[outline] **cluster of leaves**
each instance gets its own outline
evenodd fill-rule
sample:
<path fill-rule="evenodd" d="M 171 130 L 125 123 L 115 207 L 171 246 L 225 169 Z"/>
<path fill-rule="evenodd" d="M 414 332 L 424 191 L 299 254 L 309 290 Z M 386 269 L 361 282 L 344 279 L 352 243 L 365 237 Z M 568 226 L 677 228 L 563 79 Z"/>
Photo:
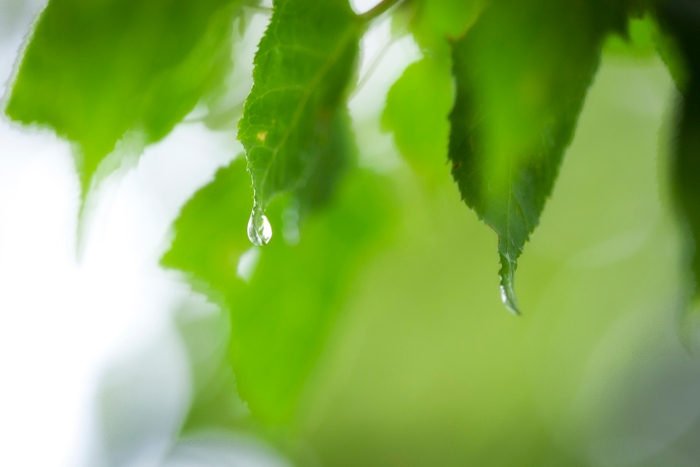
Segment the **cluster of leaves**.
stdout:
<path fill-rule="evenodd" d="M 191 199 L 175 224 L 176 239 L 162 263 L 190 274 L 194 284 L 206 284 L 207 293 L 231 312 L 230 356 L 240 394 L 257 418 L 273 425 L 292 421 L 296 404 L 345 295 L 350 276 L 389 233 L 391 193 L 384 178 L 357 167 L 347 100 L 355 81 L 361 39 L 372 21 L 388 12 L 408 20 L 409 28 L 424 57 L 408 67 L 390 90 L 382 120 L 383 128 L 393 134 L 398 149 L 419 173 L 431 179 L 448 159 L 463 200 L 498 234 L 502 297 L 509 310 L 518 313 L 513 281 L 519 255 L 539 221 L 599 62 L 603 43 L 613 33 L 627 38 L 630 18 L 644 18 L 656 28 L 656 43 L 684 95 L 680 106 L 674 172 L 678 203 L 695 248 L 700 236 L 700 0 L 384 0 L 364 14 L 355 14 L 348 0 L 274 0 L 270 21 L 254 60 L 253 84 L 238 124 L 238 136 L 247 154 L 219 171 L 214 180 Z M 256 0 L 51 0 L 36 25 L 23 56 L 7 101 L 6 114 L 20 123 L 46 125 L 74 143 L 83 196 L 118 162 L 118 143 L 134 136 L 141 146 L 163 139 L 198 103 L 214 100 L 232 66 L 232 47 L 248 15 L 261 9 Z M 257 244 L 267 243 L 266 214 L 283 235 L 262 249 L 251 248 L 249 237 Z M 259 262 L 252 277 L 240 274 L 241 257 Z M 700 276 L 700 254 L 691 253 L 693 272 Z M 253 195 L 254 206 L 248 237 L 246 231 Z"/>

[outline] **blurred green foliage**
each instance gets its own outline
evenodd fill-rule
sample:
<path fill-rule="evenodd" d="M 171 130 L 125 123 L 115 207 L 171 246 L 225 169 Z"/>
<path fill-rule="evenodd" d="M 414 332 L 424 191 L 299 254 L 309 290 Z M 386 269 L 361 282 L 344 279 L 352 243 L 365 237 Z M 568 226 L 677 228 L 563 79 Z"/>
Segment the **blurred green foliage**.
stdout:
<path fill-rule="evenodd" d="M 697 250 L 700 246 L 700 185 L 699 181 L 700 169 L 700 50 L 697 46 L 700 42 L 700 2 L 674 0 L 663 4 L 661 11 L 662 24 L 674 40 L 683 59 L 684 79 L 681 85 L 683 100 L 680 107 L 679 125 L 676 133 L 674 174 L 676 183 L 676 193 L 682 215 L 687 224 L 690 241 L 687 249 L 692 252 L 690 260 L 693 273 L 695 277 L 694 290 L 695 298 L 700 298 L 700 254 Z"/>
<path fill-rule="evenodd" d="M 360 276 L 358 293 L 349 301 L 336 338 L 307 392 L 302 434 L 319 451 L 322 465 L 345 466 L 596 466 L 611 465 L 692 467 L 697 462 L 698 414 L 698 364 L 683 351 L 677 335 L 678 294 L 681 289 L 680 240 L 670 208 L 668 171 L 665 151 L 668 129 L 661 126 L 673 85 L 659 60 L 631 61 L 617 57 L 604 59 L 600 74 L 592 87 L 559 181 L 519 270 L 519 299 L 525 313 L 517 319 L 504 312 L 494 291 L 498 269 L 492 246 L 496 238 L 472 213 L 465 213 L 446 172 L 434 189 L 427 189 L 417 176 L 403 168 L 393 177 L 400 193 L 399 228 L 395 241 Z"/>
<path fill-rule="evenodd" d="M 332 207 L 319 210 L 300 225 L 295 205 L 283 207 L 281 201 L 270 209 L 271 222 L 293 232 L 278 236 L 264 249 L 251 248 L 245 232 L 250 205 L 243 160 L 236 160 L 228 168 L 220 170 L 214 182 L 203 189 L 187 204 L 175 226 L 176 237 L 172 247 L 163 260 L 163 265 L 190 273 L 194 282 L 203 282 L 211 286 L 214 300 L 222 293 L 222 302 L 231 314 L 231 343 L 230 356 L 236 376 L 239 392 L 257 418 L 272 425 L 290 422 L 294 415 L 300 393 L 322 349 L 357 268 L 385 236 L 391 220 L 389 205 L 391 197 L 381 178 L 362 171 L 356 171 L 344 181 Z M 254 258 L 252 276 L 240 271 L 239 263 L 245 250 Z"/>
<path fill-rule="evenodd" d="M 415 170 L 433 184 L 443 177 L 447 162 L 445 156 L 449 133 L 449 124 L 447 118 L 453 103 L 453 90 L 450 63 L 446 56 L 438 58 L 427 57 L 410 65 L 388 93 L 387 102 L 382 121 L 385 129 L 393 132 L 396 144 L 406 159 Z M 435 161 L 443 161 L 443 164 L 436 164 Z"/>
<path fill-rule="evenodd" d="M 28 124 L 49 125 L 59 134 L 78 144 L 77 164 L 84 195 L 100 164 L 115 149 L 115 145 L 131 131 L 145 144 L 163 139 L 202 97 L 219 83 L 230 69 L 233 20 L 244 2 L 240 0 L 103 0 L 51 0 L 39 19 L 23 56 L 5 111 L 12 119 Z M 115 167 L 107 167 L 107 173 Z"/>
<path fill-rule="evenodd" d="M 385 0 L 364 14 L 355 14 L 347 0 L 276 0 L 254 60 L 253 87 L 243 108 L 237 134 L 247 153 L 224 168 L 187 202 L 174 226 L 174 239 L 162 262 L 226 312 L 212 321 L 179 323 L 192 354 L 195 396 L 183 433 L 214 427 L 255 429 L 280 443 L 301 464 L 313 464 L 303 447 L 310 443 L 324 465 L 487 466 L 668 465 L 670 449 L 689 432 L 700 410 L 692 395 L 700 379 L 699 369 L 685 361 L 675 334 L 663 328 L 683 306 L 679 258 L 685 258 L 700 275 L 696 252 L 700 229 L 700 104 L 698 80 L 699 3 L 693 0 L 642 1 L 566 0 Z M 142 146 L 163 138 L 230 73 L 234 23 L 242 24 L 241 8 L 258 3 L 232 0 L 51 0 L 35 26 L 10 91 L 6 112 L 16 122 L 47 125 L 77 145 L 78 169 L 84 193 L 103 161 L 136 134 Z M 356 142 L 346 104 L 353 87 L 361 40 L 376 19 L 389 13 L 403 18 L 423 57 L 408 66 L 388 93 L 381 123 L 415 174 L 402 166 L 382 176 L 360 165 L 355 152 L 367 149 L 362 132 Z M 517 314 L 513 276 L 525 244 L 542 218 L 542 227 L 523 260 L 519 292 L 526 317 L 517 321 L 502 312 L 494 286 L 497 269 L 493 235 L 465 213 L 458 194 L 497 234 L 503 302 Z M 666 62 L 682 95 L 678 128 L 662 130 L 663 145 L 656 138 L 672 83 L 654 54 L 655 48 Z M 684 250 L 668 214 L 670 185 L 689 232 Z M 246 229 L 253 206 L 254 234 L 266 214 L 275 233 L 267 247 Z M 603 47 L 611 57 L 597 76 Z M 573 140 L 570 165 L 562 164 L 564 153 Z M 655 162 L 657 147 L 674 156 Z M 563 185 L 554 187 L 561 168 Z"/>

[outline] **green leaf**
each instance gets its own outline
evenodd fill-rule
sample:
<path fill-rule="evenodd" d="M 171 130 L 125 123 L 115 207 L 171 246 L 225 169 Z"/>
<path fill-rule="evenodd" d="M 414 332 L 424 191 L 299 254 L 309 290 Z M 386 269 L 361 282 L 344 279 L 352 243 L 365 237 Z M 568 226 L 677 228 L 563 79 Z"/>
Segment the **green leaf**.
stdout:
<path fill-rule="evenodd" d="M 446 172 L 449 126 L 448 117 L 452 108 L 454 96 L 449 40 L 463 35 L 474 22 L 486 4 L 486 0 L 422 0 L 408 4 L 403 9 L 411 9 L 410 30 L 424 53 L 424 58 L 408 67 L 389 91 L 382 119 L 383 130 L 392 132 L 398 149 L 417 173 L 424 177 L 429 184 L 435 184 Z"/>
<path fill-rule="evenodd" d="M 687 260 L 694 275 L 692 292 L 696 300 L 700 295 L 700 222 L 700 48 L 700 1 L 669 0 L 660 7 L 660 19 L 663 27 L 677 45 L 682 61 L 683 73 L 686 78 L 683 88 L 683 96 L 679 109 L 678 125 L 676 129 L 675 158 L 672 172 L 676 198 L 680 213 L 686 224 L 689 243 L 687 250 Z"/>
<path fill-rule="evenodd" d="M 457 39 L 463 36 L 468 29 L 474 24 L 480 14 L 490 2 L 489 0 L 420 0 L 416 2 L 414 19 L 411 30 L 419 45 L 423 48 L 441 47 L 445 39 Z"/>
<path fill-rule="evenodd" d="M 20 65 L 6 109 L 8 116 L 21 123 L 46 125 L 78 145 L 78 167 L 84 196 L 100 164 L 126 134 L 136 132 L 146 145 L 163 138 L 195 105 L 202 96 L 219 82 L 230 66 L 231 34 L 235 15 L 243 0 L 51 0 L 39 19 Z"/>
<path fill-rule="evenodd" d="M 678 89 L 682 91 L 684 90 L 689 80 L 686 68 L 685 60 L 676 39 L 673 34 L 663 30 L 656 30 L 653 39 L 656 50 L 666 66 Z"/>
<path fill-rule="evenodd" d="M 244 232 L 249 212 L 249 179 L 242 160 L 237 160 L 228 167 L 219 171 L 214 181 L 197 193 L 185 207 L 175 225 L 176 235 L 171 249 L 162 259 L 165 266 L 187 272 L 198 289 L 206 290 L 201 284 L 209 284 L 209 297 L 223 304 L 231 313 L 231 334 L 230 355 L 240 396 L 259 420 L 272 425 L 291 422 L 306 381 L 316 362 L 357 270 L 385 236 L 391 223 L 389 204 L 390 197 L 384 180 L 365 171 L 354 170 L 344 179 L 332 203 L 314 211 L 300 227 L 302 235 L 276 236 L 265 248 L 251 247 Z M 293 231 L 297 227 L 293 203 L 283 203 L 284 198 L 280 198 L 268 208 L 272 222 Z M 257 263 L 251 275 L 237 272 L 239 260 L 245 251 L 247 259 Z M 289 236 L 291 245 L 282 240 Z"/>
<path fill-rule="evenodd" d="M 620 35 L 611 35 L 606 42 L 604 46 L 604 52 L 608 54 L 621 56 L 638 57 L 640 58 L 653 56 L 656 47 L 655 38 L 658 34 L 656 24 L 651 16 L 648 15 L 643 18 L 630 18 L 627 28 L 624 34 Z"/>
<path fill-rule="evenodd" d="M 620 3 L 589 1 L 506 0 L 492 3 L 463 38 L 453 45 L 453 58 L 457 89 L 456 102 L 450 117 L 451 127 L 449 154 L 453 164 L 453 175 L 466 202 L 499 235 L 501 289 L 504 302 L 512 312 L 518 313 L 513 284 L 513 277 L 523 246 L 537 225 L 546 200 L 551 193 L 563 154 L 571 140 L 584 97 L 598 67 L 601 45 L 607 32 L 614 28 L 623 30 L 626 19 Z"/>
<path fill-rule="evenodd" d="M 339 111 L 344 107 L 348 84 L 353 74 L 363 25 L 346 0 L 278 0 L 275 4 L 270 24 L 259 46 L 254 63 L 254 86 L 245 104 L 243 116 L 239 124 L 239 139 L 244 145 L 255 192 L 256 209 L 261 213 L 276 195 L 300 190 L 307 184 L 317 166 L 333 167 L 338 164 L 326 159 L 337 157 L 329 148 L 336 148 L 338 143 L 334 134 Z"/>
<path fill-rule="evenodd" d="M 227 309 L 221 309 L 216 312 L 205 308 L 204 303 L 183 303 L 175 316 L 182 340 L 188 353 L 191 369 L 192 388 L 191 405 L 180 431 L 180 435 L 215 429 L 230 429 L 241 428 L 250 413 L 238 396 L 234 374 L 227 357 L 230 332 L 230 317 Z"/>
<path fill-rule="evenodd" d="M 441 180 L 447 171 L 447 150 L 449 134 L 448 116 L 452 107 L 453 99 L 453 88 L 449 57 L 427 57 L 410 65 L 389 91 L 385 110 L 382 116 L 382 125 L 385 130 L 393 132 L 395 142 L 399 150 L 416 172 L 425 178 L 429 183 L 434 184 Z"/>

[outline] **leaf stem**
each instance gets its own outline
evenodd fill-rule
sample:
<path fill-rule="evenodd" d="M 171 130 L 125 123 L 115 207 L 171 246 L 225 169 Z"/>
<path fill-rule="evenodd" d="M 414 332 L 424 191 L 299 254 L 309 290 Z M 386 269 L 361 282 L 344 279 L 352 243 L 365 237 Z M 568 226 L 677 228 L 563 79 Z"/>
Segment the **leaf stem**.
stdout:
<path fill-rule="evenodd" d="M 381 62 L 391 46 L 395 42 L 394 38 L 389 39 L 379 52 L 373 59 L 367 70 L 362 77 L 360 77 L 356 86 L 349 99 L 351 99 L 358 94 L 367 82 L 379 64 Z"/>
<path fill-rule="evenodd" d="M 378 4 L 369 10 L 359 16 L 362 22 L 368 22 L 373 20 L 380 16 L 397 3 L 402 0 L 381 0 Z"/>

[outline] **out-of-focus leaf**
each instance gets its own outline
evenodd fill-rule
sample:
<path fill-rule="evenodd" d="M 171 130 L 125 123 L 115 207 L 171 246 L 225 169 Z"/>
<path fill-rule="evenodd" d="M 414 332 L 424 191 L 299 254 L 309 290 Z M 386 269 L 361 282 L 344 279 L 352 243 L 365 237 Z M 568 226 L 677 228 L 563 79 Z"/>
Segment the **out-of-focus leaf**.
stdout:
<path fill-rule="evenodd" d="M 233 371 L 227 357 L 228 344 L 230 333 L 230 317 L 227 309 L 220 309 L 216 312 L 191 304 L 183 304 L 176 315 L 177 323 L 191 363 L 192 385 L 193 394 L 189 412 L 180 430 L 181 435 L 202 431 L 210 431 L 214 429 L 235 429 L 244 424 L 249 412 L 238 396 Z"/>
<path fill-rule="evenodd" d="M 275 2 L 272 18 L 255 58 L 254 85 L 245 105 L 243 117 L 239 123 L 239 137 L 246 150 L 249 171 L 252 177 L 257 209 L 264 210 L 274 197 L 280 194 L 299 190 L 305 186 L 318 166 L 335 167 L 342 165 L 342 160 L 330 161 L 338 156 L 335 149 L 339 143 L 336 139 L 338 113 L 343 106 L 349 81 L 353 73 L 363 24 L 352 10 L 347 0 L 280 0 Z"/>
<path fill-rule="evenodd" d="M 195 288 L 203 290 L 217 304 L 224 305 L 225 293 L 230 285 L 237 282 L 237 265 L 240 257 L 250 246 L 245 230 L 250 206 L 250 180 L 246 173 L 244 159 L 238 158 L 229 167 L 219 170 L 214 181 L 199 191 L 183 208 L 174 226 L 176 235 L 171 248 L 162 261 L 165 266 L 192 273 L 201 282 L 194 282 Z"/>
<path fill-rule="evenodd" d="M 487 8 L 464 38 L 454 43 L 453 56 L 457 90 L 455 106 L 450 116 L 451 128 L 449 155 L 453 163 L 453 175 L 467 204 L 498 233 L 502 298 L 511 311 L 518 312 L 513 285 L 513 277 L 523 246 L 538 223 L 540 214 L 552 189 L 564 151 L 572 139 L 574 128 L 587 90 L 598 66 L 601 46 L 607 32 L 613 29 L 623 30 L 626 19 L 621 2 L 587 1 L 504 0 L 495 2 Z"/>
<path fill-rule="evenodd" d="M 441 47 L 445 39 L 458 39 L 472 26 L 484 8 L 489 4 L 491 0 L 420 0 L 416 2 L 414 19 L 411 29 L 414 36 L 421 47 L 426 48 Z"/>
<path fill-rule="evenodd" d="M 689 236 L 688 261 L 694 274 L 693 293 L 696 299 L 700 296 L 700 201 L 700 2 L 691 0 L 670 0 L 662 4 L 659 12 L 662 25 L 674 40 L 683 59 L 684 74 L 687 78 L 683 90 L 683 96 L 679 111 L 679 123 L 676 130 L 675 157 L 673 172 L 673 179 L 676 197 L 680 212 L 686 223 Z"/>
<path fill-rule="evenodd" d="M 606 42 L 604 46 L 604 52 L 608 54 L 614 55 L 636 57 L 648 57 L 653 56 L 655 49 L 655 38 L 657 35 L 657 27 L 651 15 L 643 18 L 631 18 L 628 23 L 626 32 L 621 35 L 611 35 Z"/>
<path fill-rule="evenodd" d="M 185 207 L 175 226 L 176 236 L 171 249 L 163 259 L 163 265 L 190 273 L 194 284 L 206 283 L 211 287 L 210 296 L 226 305 L 231 314 L 231 339 L 230 354 L 240 395 L 258 419 L 270 424 L 282 424 L 290 421 L 307 378 L 317 359 L 357 268 L 385 235 L 390 224 L 389 197 L 385 182 L 377 176 L 358 170 L 352 171 L 343 181 L 332 203 L 311 213 L 301 227 L 301 236 L 294 245 L 286 244 L 280 235 L 264 248 L 251 247 L 244 233 L 249 211 L 248 180 L 243 161 L 239 160 L 219 171 L 214 182 L 201 190 Z M 270 205 L 269 214 L 275 224 L 295 223 L 280 201 Z M 243 263 L 247 262 L 247 272 L 241 273 L 238 262 L 248 247 Z"/>
<path fill-rule="evenodd" d="M 684 62 L 684 58 L 676 39 L 670 32 L 663 30 L 656 30 L 653 39 L 656 50 L 666 66 L 678 89 L 683 91 L 689 79 L 687 75 L 686 65 Z"/>
<path fill-rule="evenodd" d="M 20 65 L 6 110 L 11 118 L 26 124 L 49 125 L 59 134 L 79 145 L 78 166 L 84 195 L 101 161 L 114 150 L 116 143 L 129 131 L 142 132 L 145 144 L 156 141 L 165 136 L 223 76 L 230 66 L 231 34 L 234 19 L 244 0 L 51 0 L 39 19 Z"/>
<path fill-rule="evenodd" d="M 472 25 L 486 4 L 486 0 L 423 0 L 407 4 L 402 10 L 410 10 L 410 30 L 424 53 L 424 58 L 408 67 L 389 91 L 385 110 L 382 117 L 382 128 L 393 133 L 395 142 L 400 152 L 417 172 L 431 184 L 439 180 L 446 170 L 449 129 L 448 118 L 454 99 L 449 40 L 459 37 Z"/>
<path fill-rule="evenodd" d="M 447 150 L 449 134 L 448 116 L 452 107 L 453 97 L 453 88 L 450 62 L 448 56 L 439 58 L 427 57 L 410 65 L 388 93 L 386 106 L 382 118 L 382 124 L 385 129 L 393 132 L 395 142 L 399 150 L 414 169 L 430 183 L 437 183 L 447 171 Z"/>

